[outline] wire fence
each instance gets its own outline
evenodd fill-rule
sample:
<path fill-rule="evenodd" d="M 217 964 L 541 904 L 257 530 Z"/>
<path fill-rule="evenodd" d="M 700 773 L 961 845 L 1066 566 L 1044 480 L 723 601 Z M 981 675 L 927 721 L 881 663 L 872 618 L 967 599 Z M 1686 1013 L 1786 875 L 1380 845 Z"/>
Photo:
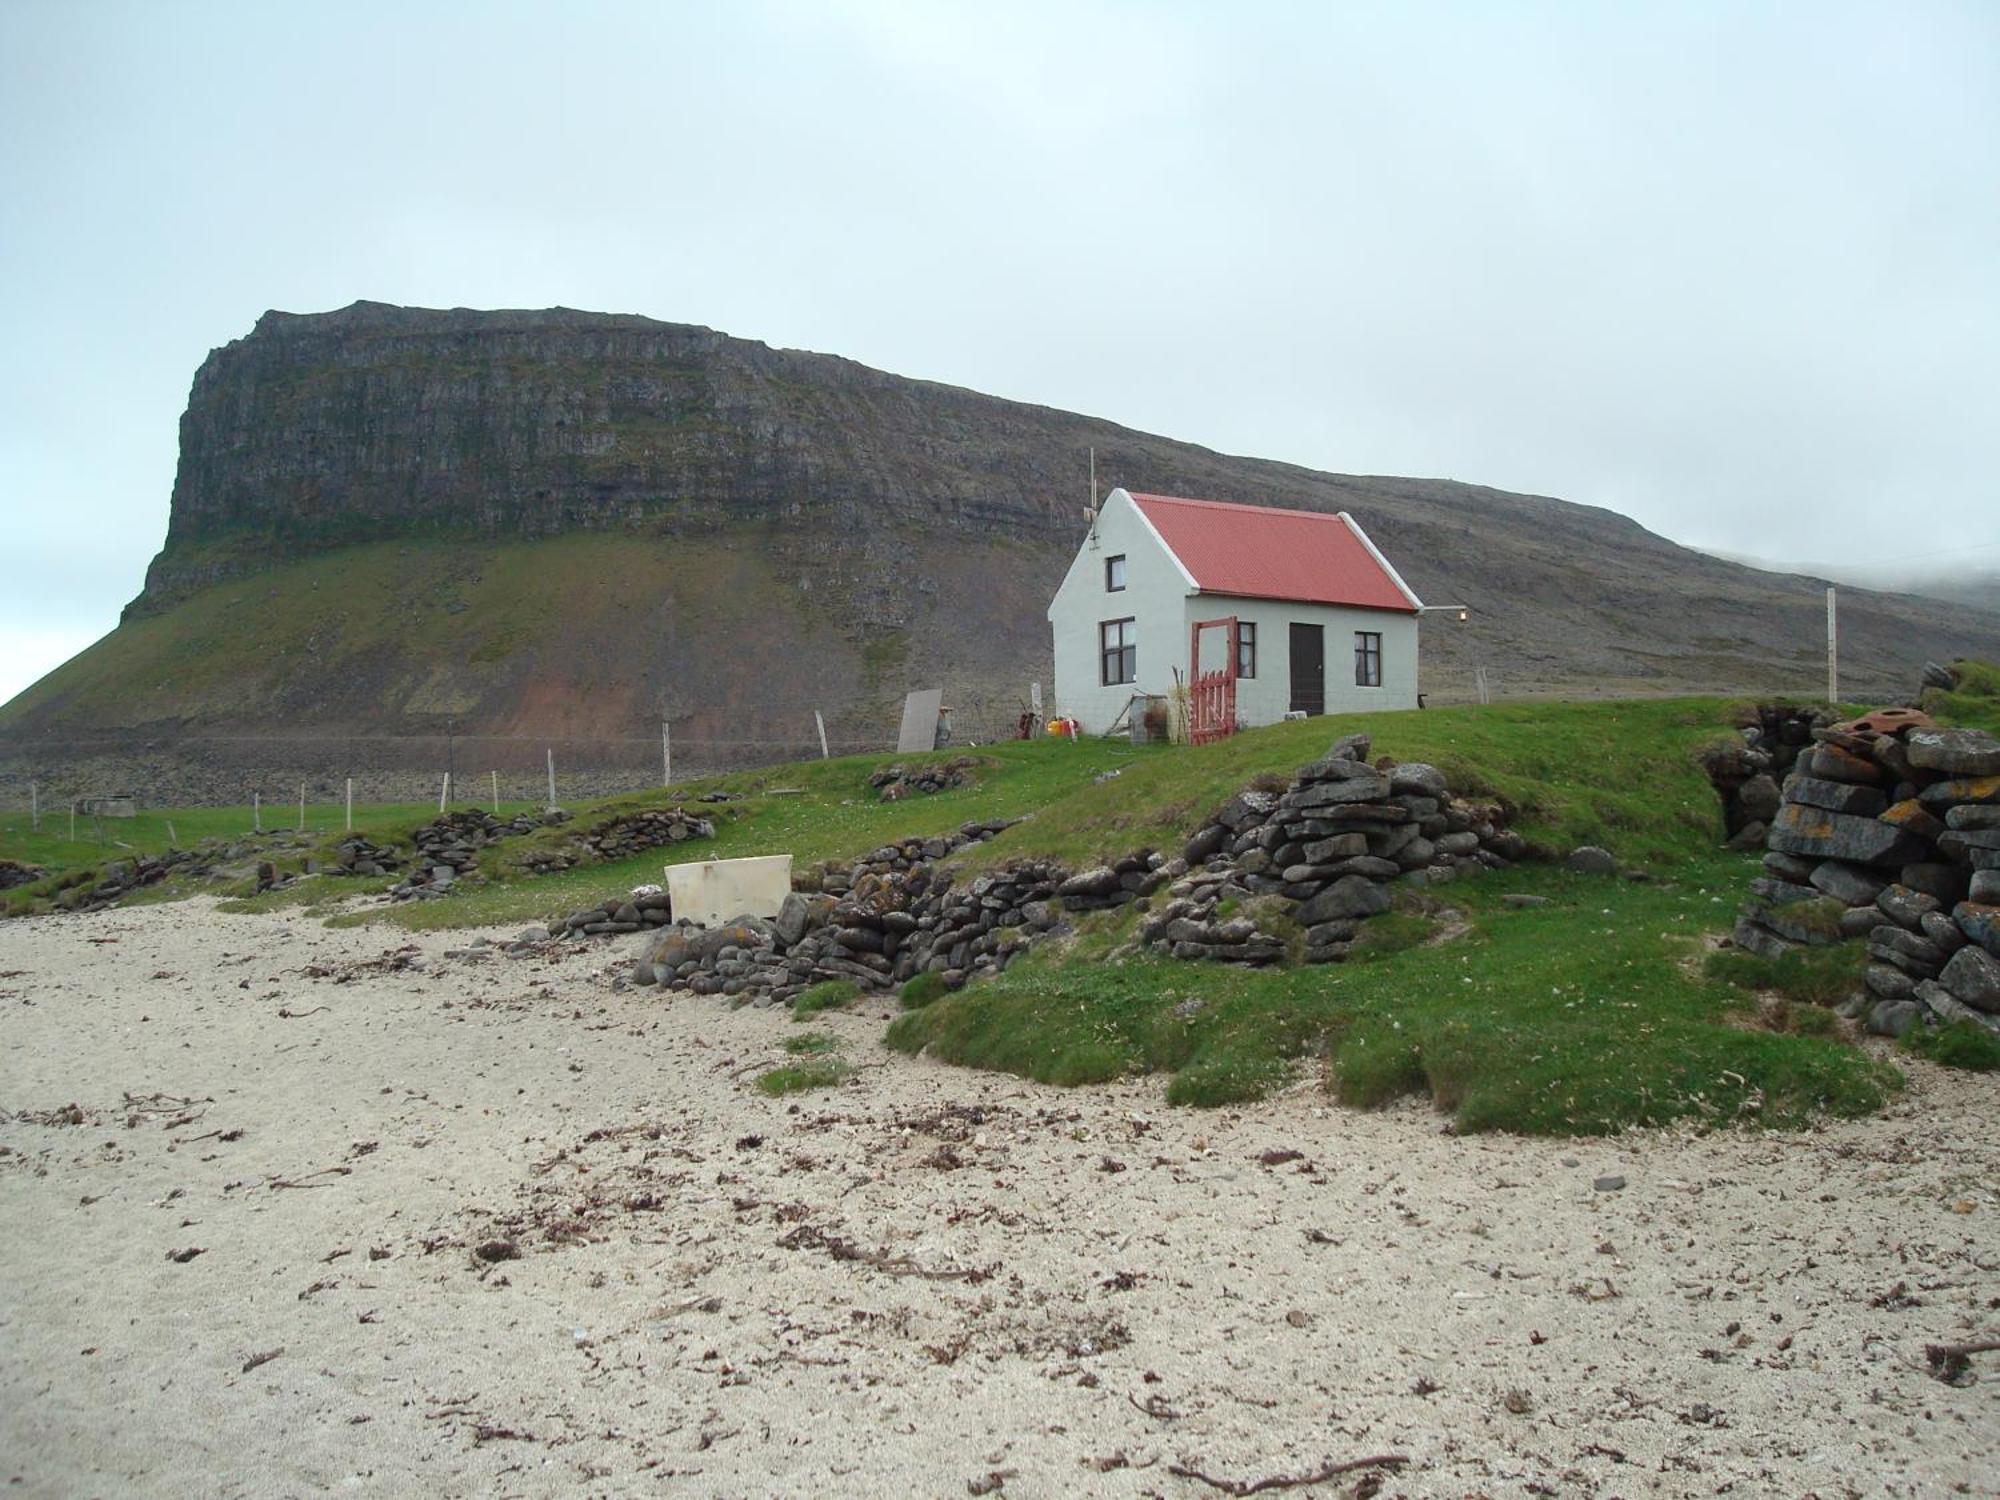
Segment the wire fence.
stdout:
<path fill-rule="evenodd" d="M 831 719 L 810 710 L 804 714 L 737 716 L 741 732 L 696 735 L 671 720 L 649 721 L 640 733 L 507 733 L 353 734 L 197 732 L 173 735 L 111 734 L 34 738 L 0 735 L 0 807 L 53 811 L 99 799 L 129 797 L 139 807 L 270 804 L 339 802 L 347 796 L 370 803 L 437 801 L 449 783 L 451 802 L 547 803 L 647 789 L 726 772 L 830 756 L 896 753 L 901 714 Z M 953 707 L 943 728 L 943 747 L 974 746 L 1020 735 L 1021 713 L 980 707 L 970 712 Z"/>

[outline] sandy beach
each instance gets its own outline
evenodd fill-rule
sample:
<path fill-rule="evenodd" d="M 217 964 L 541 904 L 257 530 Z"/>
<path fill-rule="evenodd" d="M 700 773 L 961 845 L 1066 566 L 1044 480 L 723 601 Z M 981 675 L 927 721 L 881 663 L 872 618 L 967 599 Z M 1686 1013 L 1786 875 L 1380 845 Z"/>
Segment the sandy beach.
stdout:
<path fill-rule="evenodd" d="M 1994 1080 L 1906 1062 L 1911 1088 L 1885 1115 L 1796 1135 L 1667 1133 L 1583 1142 L 1452 1136 L 1425 1104 L 1366 1114 L 1331 1107 L 1314 1077 L 1264 1104 L 1214 1113 L 1166 1108 L 1159 1079 L 1071 1092 L 894 1056 L 879 1045 L 887 1002 L 820 1019 L 859 1068 L 841 1087 L 775 1100 L 753 1086 L 802 1028 L 785 1016 L 613 985 L 618 949 L 597 946 L 549 958 L 446 957 L 474 935 L 327 929 L 297 916 L 227 916 L 199 903 L 0 923 L 0 1478 L 19 1496 L 788 1495 L 1212 1496 L 1360 1460 L 1397 1458 L 1275 1493 L 1434 1496 L 1926 1496 L 2000 1493 L 2000 1355 L 1978 1355 L 1963 1386 L 1932 1377 L 1925 1345 L 2000 1336 L 2000 1145 Z"/>

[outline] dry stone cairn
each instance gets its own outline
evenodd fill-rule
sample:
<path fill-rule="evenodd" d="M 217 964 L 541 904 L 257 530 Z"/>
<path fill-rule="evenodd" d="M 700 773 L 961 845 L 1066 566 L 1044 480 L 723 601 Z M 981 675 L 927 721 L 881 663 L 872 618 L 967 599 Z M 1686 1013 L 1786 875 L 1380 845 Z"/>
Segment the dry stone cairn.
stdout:
<path fill-rule="evenodd" d="M 1913 1025 L 1968 1021 L 2000 1034 L 2000 740 L 1980 730 L 1941 728 L 1914 710 L 1886 710 L 1850 722 L 1816 728 L 1812 750 L 1797 759 L 1769 829 L 1763 870 L 1732 934 L 1738 947 L 1771 959 L 1804 947 L 1865 938 L 1869 952 L 1867 1024 L 1877 1033 L 1900 1036 Z"/>
<path fill-rule="evenodd" d="M 1337 742 L 1326 757 L 1301 769 L 1282 794 L 1250 788 L 1230 800 L 1212 822 L 1188 840 L 1165 905 L 1141 927 L 1142 940 L 1175 957 L 1267 965 L 1288 955 L 1290 933 L 1300 934 L 1299 957 L 1310 964 L 1344 958 L 1361 922 L 1390 908 L 1390 881 L 1435 886 L 1507 866 L 1527 853 L 1526 841 L 1504 826 L 1500 808 L 1455 797 L 1437 767 L 1420 763 L 1368 763 L 1370 739 L 1352 734 Z"/>

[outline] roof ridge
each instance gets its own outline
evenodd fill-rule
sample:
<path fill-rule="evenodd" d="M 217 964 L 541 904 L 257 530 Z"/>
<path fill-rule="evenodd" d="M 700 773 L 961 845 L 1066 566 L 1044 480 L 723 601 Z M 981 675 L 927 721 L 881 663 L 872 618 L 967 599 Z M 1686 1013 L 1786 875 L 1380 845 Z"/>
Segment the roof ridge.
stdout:
<path fill-rule="evenodd" d="M 1237 502 L 1211 500 L 1194 497 L 1174 496 L 1127 491 L 1133 500 L 1195 506 L 1211 509 L 1240 511 L 1264 514 L 1292 515 L 1330 521 L 1338 520 L 1342 512 L 1335 512 Z"/>

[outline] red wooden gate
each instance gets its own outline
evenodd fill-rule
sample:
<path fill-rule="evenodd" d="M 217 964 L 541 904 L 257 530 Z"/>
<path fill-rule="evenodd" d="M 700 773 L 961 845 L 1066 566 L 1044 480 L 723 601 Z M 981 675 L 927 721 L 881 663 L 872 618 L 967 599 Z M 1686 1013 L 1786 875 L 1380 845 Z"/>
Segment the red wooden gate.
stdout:
<path fill-rule="evenodd" d="M 1192 626 L 1189 671 L 1190 693 L 1190 743 L 1197 746 L 1217 741 L 1234 733 L 1236 728 L 1236 694 L 1239 658 L 1238 618 L 1230 617 L 1198 622 Z M 1202 631 L 1219 627 L 1226 633 L 1226 657 L 1222 668 L 1204 673 L 1201 668 L 1201 647 Z"/>

